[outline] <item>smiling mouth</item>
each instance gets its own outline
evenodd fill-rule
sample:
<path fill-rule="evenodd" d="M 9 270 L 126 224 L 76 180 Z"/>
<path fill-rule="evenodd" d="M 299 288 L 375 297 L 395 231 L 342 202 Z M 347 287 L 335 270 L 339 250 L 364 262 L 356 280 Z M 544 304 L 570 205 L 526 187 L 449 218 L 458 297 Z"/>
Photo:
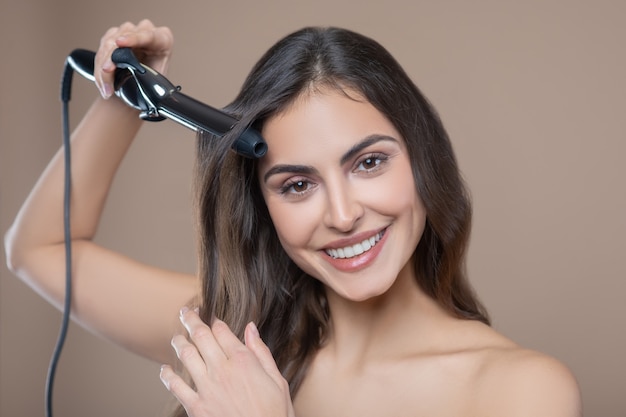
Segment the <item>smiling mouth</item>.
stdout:
<path fill-rule="evenodd" d="M 341 248 L 325 249 L 326 254 L 335 259 L 348 259 L 362 254 L 370 250 L 380 241 L 384 234 L 385 230 L 384 230 L 369 238 L 361 242 L 354 245 L 348 246 Z"/>

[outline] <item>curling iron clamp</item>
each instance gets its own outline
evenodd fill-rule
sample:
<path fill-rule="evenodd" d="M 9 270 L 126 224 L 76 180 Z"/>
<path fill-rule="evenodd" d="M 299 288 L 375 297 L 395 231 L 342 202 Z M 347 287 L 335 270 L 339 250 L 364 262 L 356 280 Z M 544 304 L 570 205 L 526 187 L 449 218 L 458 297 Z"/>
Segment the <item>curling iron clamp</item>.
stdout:
<path fill-rule="evenodd" d="M 117 67 L 114 84 L 115 94 L 131 107 L 141 111 L 140 118 L 147 121 L 160 121 L 168 118 L 189 128 L 196 131 L 203 130 L 221 137 L 231 130 L 240 121 L 227 114 L 182 93 L 180 86 L 175 86 L 164 76 L 153 69 L 141 63 L 135 56 L 130 48 L 118 48 L 113 53 L 111 58 Z M 259 132 L 252 127 L 248 127 L 234 142 L 233 149 L 238 153 L 249 158 L 259 158 L 267 152 L 267 145 Z M 68 56 L 67 61 L 72 69 L 91 81 L 95 81 L 94 72 L 94 64 L 95 52 L 82 49 L 76 49 Z"/>

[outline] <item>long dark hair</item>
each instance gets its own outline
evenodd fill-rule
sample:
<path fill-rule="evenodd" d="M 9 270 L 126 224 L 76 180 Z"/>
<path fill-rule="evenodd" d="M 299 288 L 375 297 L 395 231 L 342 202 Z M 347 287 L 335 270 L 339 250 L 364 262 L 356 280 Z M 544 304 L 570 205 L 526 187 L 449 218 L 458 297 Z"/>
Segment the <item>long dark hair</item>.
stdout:
<path fill-rule="evenodd" d="M 416 188 L 425 206 L 427 218 L 424 234 L 415 251 L 415 270 L 420 287 L 456 317 L 489 322 L 486 313 L 474 295 L 466 279 L 464 260 L 470 231 L 471 204 L 447 134 L 436 112 L 392 56 L 377 42 L 351 31 L 335 28 L 304 28 L 282 39 L 263 56 L 250 73 L 239 94 L 227 110 L 243 120 L 241 125 L 253 124 L 261 130 L 265 120 L 285 109 L 298 97 L 312 88 L 327 87 L 357 91 L 390 120 L 406 141 L 412 164 Z M 241 337 L 246 323 L 255 321 L 264 340 L 272 351 L 279 367 L 290 384 L 292 395 L 297 391 L 313 355 L 324 343 L 330 317 L 321 283 L 304 273 L 286 254 L 279 241 L 259 188 L 255 162 L 229 151 L 234 135 L 220 139 L 202 133 L 198 140 L 196 188 L 199 238 L 199 270 L 203 281 L 202 317 L 209 323 L 211 317 L 220 317 Z"/>

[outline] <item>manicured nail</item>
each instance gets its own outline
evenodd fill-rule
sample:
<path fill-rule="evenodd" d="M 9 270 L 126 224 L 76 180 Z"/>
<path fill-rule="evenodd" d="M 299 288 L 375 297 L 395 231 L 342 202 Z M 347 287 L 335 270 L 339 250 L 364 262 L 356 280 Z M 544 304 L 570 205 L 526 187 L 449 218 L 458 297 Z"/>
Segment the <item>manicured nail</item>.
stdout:
<path fill-rule="evenodd" d="M 180 310 L 180 315 L 181 317 L 185 315 L 184 314 L 188 312 L 189 310 L 190 309 L 186 306 L 183 306 Z"/>
<path fill-rule="evenodd" d="M 260 338 L 260 335 L 257 327 L 255 323 L 254 322 L 250 322 L 250 327 L 253 333 L 256 337 Z"/>
<path fill-rule="evenodd" d="M 164 371 L 167 367 L 167 365 L 162 365 L 160 369 L 160 373 L 159 375 L 160 379 L 165 386 L 167 390 L 170 390 L 169 381 L 167 381 L 164 377 L 163 373 Z"/>
<path fill-rule="evenodd" d="M 109 84 L 105 83 L 102 87 L 101 94 L 103 98 L 107 99 L 112 96 L 113 92 L 112 86 Z"/>

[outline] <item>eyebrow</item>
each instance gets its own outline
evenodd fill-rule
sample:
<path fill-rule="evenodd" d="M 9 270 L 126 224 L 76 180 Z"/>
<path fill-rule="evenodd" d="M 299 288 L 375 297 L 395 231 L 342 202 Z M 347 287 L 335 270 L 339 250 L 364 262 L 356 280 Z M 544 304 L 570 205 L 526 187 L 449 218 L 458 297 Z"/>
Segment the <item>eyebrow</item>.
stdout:
<path fill-rule="evenodd" d="M 340 164 L 343 165 L 364 149 L 378 142 L 383 141 L 390 141 L 398 143 L 398 140 L 392 137 L 387 135 L 377 134 L 373 134 L 366 137 L 361 141 L 352 147 L 342 156 L 340 160 Z"/>
<path fill-rule="evenodd" d="M 377 134 L 373 134 L 366 137 L 361 141 L 350 148 L 340 159 L 340 165 L 343 165 L 364 149 L 380 141 L 389 141 L 398 143 L 397 139 L 387 135 Z M 310 175 L 319 173 L 313 166 L 303 165 L 280 164 L 272 167 L 264 174 L 263 178 L 264 182 L 267 182 L 269 178 L 273 175 L 284 173 L 290 173 Z"/>

